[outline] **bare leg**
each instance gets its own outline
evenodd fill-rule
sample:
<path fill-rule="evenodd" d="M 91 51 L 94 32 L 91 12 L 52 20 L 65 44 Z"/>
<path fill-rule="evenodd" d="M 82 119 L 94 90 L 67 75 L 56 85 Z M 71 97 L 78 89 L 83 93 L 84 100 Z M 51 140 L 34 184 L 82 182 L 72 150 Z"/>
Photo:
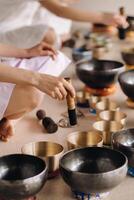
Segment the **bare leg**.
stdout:
<path fill-rule="evenodd" d="M 13 132 L 10 120 L 17 119 L 21 117 L 25 114 L 31 111 L 38 106 L 41 102 L 43 98 L 43 94 L 38 90 L 33 87 L 27 86 L 26 87 L 16 86 L 14 90 L 10 99 L 10 101 L 6 111 L 4 115 L 4 117 L 0 122 L 0 139 L 4 141 L 7 141 L 9 137 L 13 135 Z"/>
<path fill-rule="evenodd" d="M 38 106 L 41 102 L 43 98 L 43 94 L 40 91 L 33 87 L 27 86 L 26 87 L 16 86 L 13 92 L 11 97 L 6 111 L 4 115 L 4 117 L 8 118 L 9 119 L 16 119 L 21 117 L 25 114 L 31 111 Z"/>

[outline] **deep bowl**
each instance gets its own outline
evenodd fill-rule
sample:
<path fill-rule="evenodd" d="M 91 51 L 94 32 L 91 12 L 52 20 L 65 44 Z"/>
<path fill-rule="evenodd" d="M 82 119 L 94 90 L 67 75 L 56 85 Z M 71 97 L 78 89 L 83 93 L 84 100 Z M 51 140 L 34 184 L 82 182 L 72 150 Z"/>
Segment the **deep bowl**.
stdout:
<path fill-rule="evenodd" d="M 127 156 L 128 160 L 128 164 L 129 166 L 134 168 L 134 129 L 128 129 L 118 132 L 113 135 L 112 142 L 113 148 L 123 153 Z"/>
<path fill-rule="evenodd" d="M 13 155 L 9 155 L 1 157 L 0 158 L 0 198 L 4 197 L 5 200 L 15 199 L 16 200 L 24 199 L 33 196 L 39 192 L 45 183 L 47 178 L 47 168 L 45 162 L 41 159 L 37 157 L 33 156 L 26 155 L 20 154 L 11 154 Z"/>
<path fill-rule="evenodd" d="M 73 50 L 72 55 L 73 60 L 76 61 L 83 60 L 81 59 L 91 60 L 93 56 L 93 51 L 90 49 L 86 49 L 85 45 L 81 46 L 83 47 L 76 48 Z"/>
<path fill-rule="evenodd" d="M 134 101 L 134 70 L 128 70 L 130 71 L 126 71 L 120 74 L 118 80 L 119 78 L 119 82 L 122 90 L 126 96 L 130 99 Z"/>
<path fill-rule="evenodd" d="M 134 48 L 127 48 L 129 49 L 124 49 L 121 53 L 122 57 L 126 64 L 132 66 L 130 65 L 134 65 Z"/>
<path fill-rule="evenodd" d="M 116 82 L 118 73 L 120 73 L 123 69 L 124 68 L 122 63 L 121 62 L 106 60 L 97 60 L 95 59 L 91 61 L 83 61 L 78 63 L 76 69 L 77 74 L 80 80 L 88 86 L 92 88 L 106 88 L 110 86 Z"/>
<path fill-rule="evenodd" d="M 61 175 L 64 180 L 70 187 L 73 191 L 82 192 L 86 194 L 93 193 L 101 193 L 106 192 L 112 189 L 122 182 L 126 175 L 127 171 L 127 158 L 121 153 L 117 151 L 108 148 L 94 147 L 85 147 L 87 148 L 83 148 L 72 150 L 68 152 L 61 158 L 60 163 L 60 169 Z"/>
<path fill-rule="evenodd" d="M 47 141 L 38 141 L 40 142 L 35 142 L 26 144 L 21 148 L 22 153 L 32 155 L 37 156 L 41 158 L 46 161 L 48 168 L 48 177 L 51 178 L 57 175 L 58 175 L 59 165 L 59 160 L 63 154 L 64 150 L 63 146 L 57 143 L 55 143 Z"/>
<path fill-rule="evenodd" d="M 87 131 L 83 132 L 85 131 L 81 132 L 76 132 L 70 133 L 67 137 L 67 142 L 68 148 L 69 150 L 82 147 L 86 147 L 90 146 L 88 147 L 96 146 L 101 147 L 103 144 L 103 139 L 102 134 L 101 134 L 96 131 L 92 131 L 86 132 Z"/>

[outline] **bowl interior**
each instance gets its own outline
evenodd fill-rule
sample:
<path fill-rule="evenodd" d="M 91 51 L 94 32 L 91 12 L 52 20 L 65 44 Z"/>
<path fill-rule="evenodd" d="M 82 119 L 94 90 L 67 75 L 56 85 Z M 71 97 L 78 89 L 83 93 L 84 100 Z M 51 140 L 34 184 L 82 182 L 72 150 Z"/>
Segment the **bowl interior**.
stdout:
<path fill-rule="evenodd" d="M 15 155 L 11 155 L 5 156 L 0 158 L 0 179 L 3 180 L 14 181 L 19 180 L 23 180 L 34 177 L 44 171 L 46 168 L 45 162 L 39 158 L 32 156 L 25 155 L 21 154 L 13 154 Z"/>
<path fill-rule="evenodd" d="M 22 147 L 22 153 L 27 154 L 28 154 L 40 157 L 51 157 L 59 154 L 63 152 L 63 148 L 62 145 L 56 143 L 48 142 L 34 142 L 36 143 L 31 143 L 27 144 Z"/>
<path fill-rule="evenodd" d="M 105 173 L 116 169 L 121 167 L 122 166 L 126 163 L 126 159 L 124 155 L 119 152 L 106 148 L 94 147 L 88 147 L 90 148 L 86 148 L 76 149 L 71 151 L 65 154 L 62 158 L 60 164 L 65 168 L 68 170 L 75 172 L 85 173 L 92 174 Z"/>
<path fill-rule="evenodd" d="M 91 63 L 91 61 L 87 61 L 80 63 L 79 64 L 79 69 L 83 70 L 84 71 L 89 71 L 104 72 L 104 71 L 107 72 L 105 71 L 117 70 L 117 69 L 122 67 L 123 65 L 122 63 L 114 61 L 108 60 L 98 60 L 94 59 Z"/>
<path fill-rule="evenodd" d="M 113 137 L 114 141 L 118 144 L 120 144 L 124 146 L 134 148 L 134 129 L 126 129 L 128 130 L 124 130 L 118 133 L 115 133 Z"/>
<path fill-rule="evenodd" d="M 79 147 L 92 146 L 96 145 L 101 142 L 102 142 L 102 136 L 98 133 L 94 131 L 90 131 L 92 132 L 76 132 L 72 133 L 68 136 L 67 140 L 69 143 Z"/>

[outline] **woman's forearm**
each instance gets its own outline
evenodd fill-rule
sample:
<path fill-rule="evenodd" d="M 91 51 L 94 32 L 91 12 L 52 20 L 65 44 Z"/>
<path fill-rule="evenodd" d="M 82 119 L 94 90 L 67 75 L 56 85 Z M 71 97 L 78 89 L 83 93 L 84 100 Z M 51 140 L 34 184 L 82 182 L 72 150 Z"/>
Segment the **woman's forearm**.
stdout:
<path fill-rule="evenodd" d="M 0 63 L 0 82 L 4 82 L 16 84 L 21 85 L 27 85 L 36 87 L 38 84 L 38 73 L 36 73 L 32 71 L 27 70 L 18 68 L 16 68 Z"/>
<path fill-rule="evenodd" d="M 40 0 L 40 3 L 46 8 L 58 16 L 66 18 L 77 21 L 87 22 L 91 22 L 95 23 L 94 22 L 98 23 L 102 21 L 102 14 L 97 12 L 85 11 L 85 10 L 83 11 L 79 9 L 71 8 L 72 7 L 63 6 L 62 4 L 55 0 Z"/>
<path fill-rule="evenodd" d="M 25 58 L 29 57 L 29 54 L 28 49 L 21 49 L 14 46 L 4 44 L 0 44 L 0 56 L 7 57 L 12 57 L 21 58 Z"/>

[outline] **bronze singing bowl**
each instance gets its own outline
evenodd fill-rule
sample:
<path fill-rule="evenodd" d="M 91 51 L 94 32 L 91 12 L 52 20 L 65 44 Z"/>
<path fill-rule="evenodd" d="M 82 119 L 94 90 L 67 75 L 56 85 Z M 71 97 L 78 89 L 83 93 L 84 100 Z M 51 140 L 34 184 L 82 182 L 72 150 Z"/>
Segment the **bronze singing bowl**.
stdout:
<path fill-rule="evenodd" d="M 97 131 L 101 133 L 103 136 L 103 143 L 106 145 L 111 145 L 111 141 L 113 133 L 118 132 L 116 131 L 121 131 L 123 129 L 123 125 L 121 123 L 113 121 L 97 121 L 99 122 L 95 122 L 93 125 L 93 128 Z"/>
<path fill-rule="evenodd" d="M 68 147 L 69 150 L 82 147 L 86 147 L 90 146 L 88 147 L 96 146 L 101 147 L 103 144 L 102 134 L 101 134 L 96 131 L 92 131 L 86 132 L 86 131 L 84 132 L 74 132 L 68 135 L 67 139 L 67 143 Z"/>
<path fill-rule="evenodd" d="M 96 104 L 96 111 L 99 116 L 99 113 L 105 110 L 110 110 L 115 111 L 120 109 L 118 105 L 114 102 L 108 99 L 105 99 L 101 101 Z"/>
<path fill-rule="evenodd" d="M 48 166 L 48 170 L 49 174 L 50 174 L 57 171 L 59 168 L 59 160 L 62 156 L 64 151 L 64 148 L 60 144 L 47 141 L 42 141 L 38 142 L 35 142 L 26 144 L 21 148 L 22 153 L 32 155 L 37 156 L 45 160 Z"/>
<path fill-rule="evenodd" d="M 124 126 L 126 122 L 127 115 L 125 113 L 118 111 L 114 111 L 106 110 L 99 113 L 99 118 L 100 120 L 109 121 L 114 121 L 119 122 Z"/>

